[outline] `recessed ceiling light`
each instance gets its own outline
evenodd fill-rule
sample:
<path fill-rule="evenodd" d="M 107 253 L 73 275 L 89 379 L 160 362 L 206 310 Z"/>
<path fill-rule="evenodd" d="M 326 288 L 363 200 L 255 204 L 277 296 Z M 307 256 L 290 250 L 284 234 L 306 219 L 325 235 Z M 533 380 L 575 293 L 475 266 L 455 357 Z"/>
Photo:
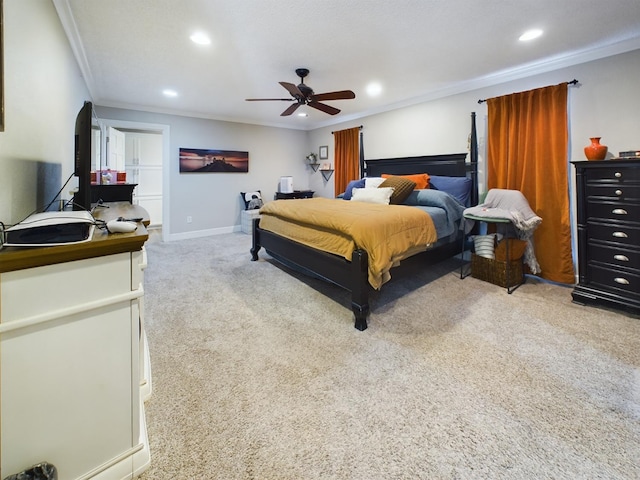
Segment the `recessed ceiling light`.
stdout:
<path fill-rule="evenodd" d="M 382 92 L 382 86 L 380 83 L 376 82 L 372 82 L 367 85 L 366 90 L 367 94 L 370 96 L 377 96 L 381 94 Z"/>
<path fill-rule="evenodd" d="M 300 117 L 308 117 L 308 114 L 304 112 L 303 112 L 296 114 Z"/>
<path fill-rule="evenodd" d="M 195 43 L 201 45 L 208 45 L 212 42 L 211 41 L 207 34 L 206 34 L 202 32 L 194 32 L 190 37 L 191 40 Z"/>
<path fill-rule="evenodd" d="M 167 97 L 177 97 L 178 95 L 178 93 L 174 90 L 170 89 L 166 89 L 161 93 Z"/>
<path fill-rule="evenodd" d="M 529 30 L 522 34 L 519 38 L 520 41 L 529 41 L 535 39 L 539 37 L 543 34 L 543 31 L 539 29 L 531 29 L 533 30 Z"/>

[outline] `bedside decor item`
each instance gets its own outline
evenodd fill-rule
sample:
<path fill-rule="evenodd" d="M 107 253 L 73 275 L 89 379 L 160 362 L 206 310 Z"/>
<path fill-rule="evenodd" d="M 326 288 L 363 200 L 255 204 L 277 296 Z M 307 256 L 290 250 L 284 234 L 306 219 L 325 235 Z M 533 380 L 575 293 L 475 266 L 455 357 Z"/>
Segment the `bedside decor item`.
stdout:
<path fill-rule="evenodd" d="M 322 159 L 328 159 L 328 146 L 320 146 L 319 149 L 319 158 Z"/>
<path fill-rule="evenodd" d="M 628 159 L 640 159 L 640 149 L 636 150 L 619 151 L 619 158 Z"/>
<path fill-rule="evenodd" d="M 584 148 L 585 155 L 588 160 L 603 160 L 606 156 L 608 150 L 607 146 L 600 143 L 601 137 L 590 137 L 591 143 Z"/>
<path fill-rule="evenodd" d="M 311 164 L 316 164 L 317 162 L 317 154 L 316 154 L 312 152 L 305 157 L 308 163 Z"/>
<path fill-rule="evenodd" d="M 263 206 L 263 202 L 260 189 L 255 191 L 247 192 L 242 192 L 240 193 L 245 205 L 245 210 L 249 210 L 258 209 Z"/>
<path fill-rule="evenodd" d="M 278 192 L 283 193 L 292 193 L 294 192 L 293 185 L 293 180 L 292 176 L 282 176 L 279 181 L 279 185 Z"/>

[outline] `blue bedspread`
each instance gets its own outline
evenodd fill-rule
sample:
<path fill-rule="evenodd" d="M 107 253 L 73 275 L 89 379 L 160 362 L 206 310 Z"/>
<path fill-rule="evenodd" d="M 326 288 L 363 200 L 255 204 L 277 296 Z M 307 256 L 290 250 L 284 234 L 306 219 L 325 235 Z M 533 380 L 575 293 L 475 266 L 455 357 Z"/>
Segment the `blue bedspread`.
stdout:
<path fill-rule="evenodd" d="M 458 228 L 458 223 L 462 216 L 465 207 L 458 202 L 453 196 L 443 191 L 427 189 L 413 191 L 403 204 L 417 207 L 427 212 L 432 217 L 439 239 L 453 234 Z"/>

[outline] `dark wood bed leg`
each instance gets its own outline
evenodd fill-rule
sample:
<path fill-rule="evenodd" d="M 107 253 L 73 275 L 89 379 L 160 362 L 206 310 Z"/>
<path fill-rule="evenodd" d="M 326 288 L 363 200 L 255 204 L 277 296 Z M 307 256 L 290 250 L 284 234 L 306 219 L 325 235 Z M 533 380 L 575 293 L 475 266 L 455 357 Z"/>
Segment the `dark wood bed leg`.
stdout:
<path fill-rule="evenodd" d="M 368 256 L 366 252 L 361 250 L 355 250 L 352 255 L 352 277 L 351 282 L 352 304 L 352 308 L 355 318 L 355 328 L 363 332 L 367 327 L 367 317 L 369 313 L 368 294 L 369 285 L 368 282 Z"/>
<path fill-rule="evenodd" d="M 366 330 L 368 326 L 367 323 L 367 318 L 369 311 L 369 306 L 367 305 L 363 306 L 359 306 L 352 302 L 352 309 L 354 313 L 355 317 L 355 328 L 360 331 Z"/>
<path fill-rule="evenodd" d="M 253 219 L 252 228 L 252 248 L 250 249 L 251 257 L 252 255 L 251 261 L 258 261 L 258 253 L 261 247 L 260 242 L 259 229 L 258 231 L 259 222 L 259 218 L 255 218 L 257 219 Z"/>

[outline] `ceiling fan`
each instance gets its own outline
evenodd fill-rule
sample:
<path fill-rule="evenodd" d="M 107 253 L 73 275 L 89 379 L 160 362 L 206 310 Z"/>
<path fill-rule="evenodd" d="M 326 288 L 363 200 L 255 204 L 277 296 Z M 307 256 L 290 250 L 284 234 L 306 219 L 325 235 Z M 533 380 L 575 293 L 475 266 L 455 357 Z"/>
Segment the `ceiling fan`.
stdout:
<path fill-rule="evenodd" d="M 340 110 L 329 105 L 319 102 L 330 100 L 355 99 L 355 93 L 350 90 L 346 90 L 317 94 L 308 86 L 304 82 L 304 78 L 309 74 L 309 70 L 305 68 L 299 68 L 294 71 L 300 77 L 301 83 L 297 86 L 291 83 L 283 82 L 279 82 L 290 94 L 292 98 L 247 99 L 245 101 L 296 101 L 280 114 L 283 116 L 289 116 L 298 108 L 302 105 L 307 105 L 331 115 L 338 114 Z"/>

